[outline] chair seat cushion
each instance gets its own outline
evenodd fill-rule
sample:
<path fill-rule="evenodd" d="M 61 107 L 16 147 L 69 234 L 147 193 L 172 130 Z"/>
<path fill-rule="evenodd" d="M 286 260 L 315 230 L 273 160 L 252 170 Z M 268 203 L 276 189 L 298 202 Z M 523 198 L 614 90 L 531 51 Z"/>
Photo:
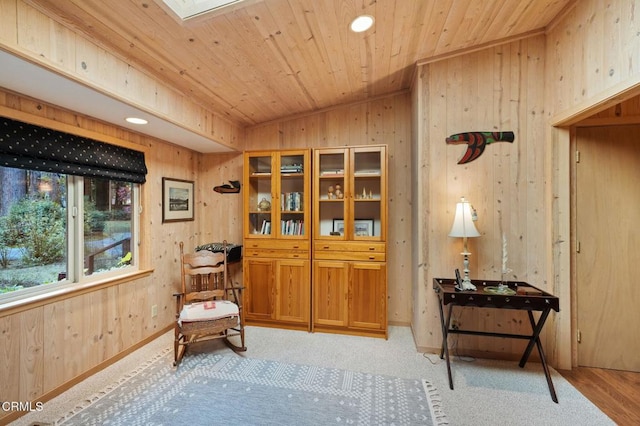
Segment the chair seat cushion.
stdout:
<path fill-rule="evenodd" d="M 229 317 L 239 316 L 239 310 L 237 305 L 231 301 L 223 300 L 217 300 L 213 302 L 196 302 L 184 306 L 179 317 L 178 324 L 182 326 L 182 322 L 209 321 Z"/>

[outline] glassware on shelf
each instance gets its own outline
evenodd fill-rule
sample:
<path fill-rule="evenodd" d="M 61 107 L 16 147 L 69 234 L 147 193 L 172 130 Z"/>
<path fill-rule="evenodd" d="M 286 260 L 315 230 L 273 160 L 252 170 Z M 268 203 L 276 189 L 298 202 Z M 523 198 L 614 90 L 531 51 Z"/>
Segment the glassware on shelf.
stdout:
<path fill-rule="evenodd" d="M 259 211 L 270 211 L 271 209 L 271 203 L 266 198 L 262 198 L 262 200 L 258 203 L 258 207 L 257 205 Z"/>

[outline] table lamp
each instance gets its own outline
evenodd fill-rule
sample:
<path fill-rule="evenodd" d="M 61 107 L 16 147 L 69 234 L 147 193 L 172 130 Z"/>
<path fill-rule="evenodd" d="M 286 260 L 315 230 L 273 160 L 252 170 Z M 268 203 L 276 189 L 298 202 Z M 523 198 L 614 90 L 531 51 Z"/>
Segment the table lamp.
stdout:
<path fill-rule="evenodd" d="M 472 237 L 479 237 L 480 235 L 473 222 L 474 218 L 472 213 L 472 209 L 469 202 L 462 197 L 460 202 L 457 203 L 455 216 L 453 225 L 449 234 L 450 237 L 459 237 L 463 238 L 463 251 L 461 254 L 463 257 L 463 271 L 462 290 L 476 290 L 469 277 L 469 258 L 470 254 L 467 247 L 467 238 Z"/>

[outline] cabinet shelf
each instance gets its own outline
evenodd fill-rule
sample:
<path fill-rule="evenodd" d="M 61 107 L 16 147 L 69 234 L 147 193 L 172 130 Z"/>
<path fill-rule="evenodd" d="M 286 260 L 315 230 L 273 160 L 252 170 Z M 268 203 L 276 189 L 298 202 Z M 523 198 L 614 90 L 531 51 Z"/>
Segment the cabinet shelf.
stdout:
<path fill-rule="evenodd" d="M 245 287 L 245 317 L 248 324 L 310 330 L 310 290 L 311 286 L 310 269 L 311 193 L 311 152 L 308 148 L 299 150 L 249 151 L 244 153 L 244 236 L 243 279 Z M 263 199 L 270 203 L 270 211 L 259 210 L 258 207 Z"/>
<path fill-rule="evenodd" d="M 387 277 L 386 273 L 387 165 L 386 146 L 379 145 L 316 149 L 314 153 L 314 167 L 319 167 L 314 173 L 313 248 L 312 291 L 312 330 L 382 337 L 387 337 Z M 336 185 L 340 185 L 345 198 L 329 198 L 328 194 L 335 190 Z"/>

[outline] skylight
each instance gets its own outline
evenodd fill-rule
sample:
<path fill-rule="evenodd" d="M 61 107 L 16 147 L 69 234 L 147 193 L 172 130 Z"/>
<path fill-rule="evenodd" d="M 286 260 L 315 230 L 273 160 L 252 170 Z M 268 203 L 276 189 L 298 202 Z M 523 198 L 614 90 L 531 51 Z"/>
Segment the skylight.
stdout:
<path fill-rule="evenodd" d="M 166 5 L 183 20 L 186 20 L 193 17 L 237 3 L 244 1 L 242 0 L 162 0 Z"/>

